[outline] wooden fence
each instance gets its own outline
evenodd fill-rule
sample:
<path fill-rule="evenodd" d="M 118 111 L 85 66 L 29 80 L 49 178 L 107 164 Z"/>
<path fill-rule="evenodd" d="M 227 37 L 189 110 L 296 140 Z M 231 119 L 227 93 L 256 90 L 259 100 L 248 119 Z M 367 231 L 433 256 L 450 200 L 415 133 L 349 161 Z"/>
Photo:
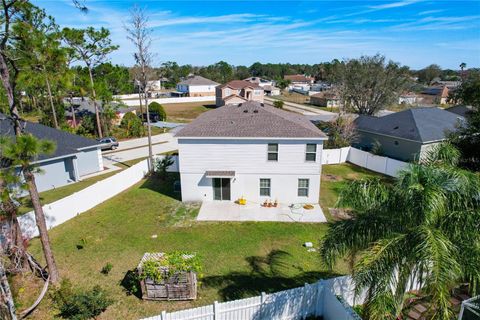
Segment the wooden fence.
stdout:
<path fill-rule="evenodd" d="M 159 315 L 144 319 L 142 320 L 252 320 L 275 319 L 303 319 L 309 316 L 314 316 L 323 317 L 324 320 L 356 320 L 360 319 L 353 311 L 349 305 L 341 301 L 337 298 L 335 290 L 330 285 L 334 282 L 322 280 L 313 284 L 306 284 L 302 287 L 282 291 L 270 294 L 263 293 L 259 296 L 243 299 L 220 303 L 219 302 L 209 305 L 191 309 L 168 313 L 164 311 Z"/>

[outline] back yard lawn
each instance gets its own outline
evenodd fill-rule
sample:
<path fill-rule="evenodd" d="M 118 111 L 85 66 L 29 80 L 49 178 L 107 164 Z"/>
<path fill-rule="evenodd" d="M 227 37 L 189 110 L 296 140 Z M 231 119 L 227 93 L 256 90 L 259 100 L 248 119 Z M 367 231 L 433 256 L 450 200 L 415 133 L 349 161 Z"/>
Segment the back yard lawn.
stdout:
<path fill-rule="evenodd" d="M 192 205 L 186 206 L 177 200 L 178 194 L 171 192 L 174 176 L 166 182 L 153 178 L 143 181 L 116 197 L 50 231 L 55 255 L 62 277 L 70 279 L 75 286 L 87 289 L 97 284 L 106 289 L 115 302 L 99 319 L 136 319 L 159 314 L 163 310 L 176 310 L 209 304 L 216 300 L 229 300 L 300 286 L 306 283 L 348 272 L 346 264 L 338 265 L 332 274 L 322 267 L 318 253 L 308 251 L 301 245 L 307 241 L 312 241 L 316 247 L 328 227 L 324 224 L 275 223 L 262 222 L 230 223 L 202 223 L 193 221 L 198 212 L 198 206 Z M 147 302 L 127 293 L 128 283 L 125 276 L 135 268 L 144 252 L 183 250 L 195 252 L 202 258 L 204 269 L 198 300 L 190 302 Z M 368 175 L 357 167 L 349 165 L 324 166 L 324 174 L 338 174 L 342 181 Z M 32 317 L 36 319 L 52 319 L 57 313 L 50 298 L 46 298 Z M 322 184 L 322 198 L 329 207 L 334 203 L 340 181 L 333 181 Z M 32 290 L 17 290 L 19 309 L 23 310 L 36 297 Z M 42 258 L 39 240 L 33 239 L 30 249 L 36 257 Z M 114 266 L 107 276 L 99 272 L 108 262 Z M 273 256 L 281 259 L 268 259 Z"/>
<path fill-rule="evenodd" d="M 349 163 L 343 163 L 345 164 L 331 165 L 322 165 L 322 179 L 320 189 L 320 203 L 324 214 L 328 221 L 332 221 L 333 218 L 330 209 L 334 208 L 342 187 L 350 181 L 374 177 L 389 179 L 388 177 Z"/>
<path fill-rule="evenodd" d="M 50 231 L 56 259 L 62 276 L 81 288 L 90 288 L 97 283 L 107 290 L 115 302 L 100 318 L 105 319 L 131 319 L 158 314 L 163 310 L 173 310 L 208 304 L 216 300 L 229 300 L 302 285 L 332 275 L 322 268 L 317 253 L 307 251 L 302 245 L 306 241 L 317 243 L 326 230 L 326 226 L 321 224 L 268 223 L 199 223 L 192 220 L 198 212 L 198 206 L 187 207 L 174 198 L 169 187 L 156 179 L 143 181 L 120 195 Z M 184 250 L 195 252 L 203 258 L 204 272 L 198 300 L 191 302 L 147 302 L 127 293 L 122 283 L 129 270 L 134 270 L 144 252 Z M 34 314 L 35 319 L 52 319 L 56 313 L 50 300 L 46 299 Z M 267 256 L 276 251 L 284 252 L 280 264 L 275 265 L 275 273 L 270 272 Z M 41 257 L 40 242 L 36 239 L 31 242 L 30 249 L 37 257 Z M 108 275 L 103 275 L 100 271 L 109 261 L 114 267 Z M 20 310 L 26 307 L 33 297 L 20 298 Z M 336 271 L 342 273 L 347 271 L 343 266 Z M 27 289 L 20 295 L 27 295 Z"/>

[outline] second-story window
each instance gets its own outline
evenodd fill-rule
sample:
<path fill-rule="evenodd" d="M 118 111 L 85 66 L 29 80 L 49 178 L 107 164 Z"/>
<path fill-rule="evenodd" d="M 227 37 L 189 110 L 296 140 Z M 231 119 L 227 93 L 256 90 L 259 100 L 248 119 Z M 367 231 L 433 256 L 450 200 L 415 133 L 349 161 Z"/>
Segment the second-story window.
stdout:
<path fill-rule="evenodd" d="M 278 144 L 268 144 L 268 160 L 271 161 L 278 161 Z"/>
<path fill-rule="evenodd" d="M 231 89 L 227 88 L 225 90 L 225 96 L 230 96 L 232 94 Z"/>
<path fill-rule="evenodd" d="M 317 145 L 315 144 L 307 144 L 306 147 L 306 161 L 313 162 L 317 161 L 316 160 L 316 151 Z"/>

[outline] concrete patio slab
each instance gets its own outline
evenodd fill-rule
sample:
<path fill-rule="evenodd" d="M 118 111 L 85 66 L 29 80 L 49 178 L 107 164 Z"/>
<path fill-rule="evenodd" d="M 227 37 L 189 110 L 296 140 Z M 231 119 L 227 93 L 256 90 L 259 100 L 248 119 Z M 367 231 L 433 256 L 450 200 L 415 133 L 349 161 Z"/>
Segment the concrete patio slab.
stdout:
<path fill-rule="evenodd" d="M 287 222 L 319 223 L 327 221 L 320 206 L 317 203 L 312 210 L 299 209 L 293 210 L 286 205 L 280 205 L 275 208 L 266 208 L 262 207 L 258 204 L 239 205 L 233 202 L 223 201 L 213 201 L 209 202 L 203 202 L 196 220 L 203 221 L 264 221 Z"/>

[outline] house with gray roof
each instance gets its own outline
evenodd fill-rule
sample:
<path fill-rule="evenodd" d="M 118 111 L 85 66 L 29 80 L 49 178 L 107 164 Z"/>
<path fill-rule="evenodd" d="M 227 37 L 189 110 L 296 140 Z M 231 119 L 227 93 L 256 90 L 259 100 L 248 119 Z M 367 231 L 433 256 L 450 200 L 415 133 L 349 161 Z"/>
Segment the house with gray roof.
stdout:
<path fill-rule="evenodd" d="M 41 155 L 35 163 L 42 172 L 36 174 L 36 179 L 37 187 L 40 192 L 60 187 L 75 182 L 80 181 L 84 176 L 104 170 L 100 145 L 98 141 L 90 139 L 46 126 L 41 124 L 25 121 L 21 124 L 25 133 L 30 134 L 39 139 L 49 140 L 55 142 L 56 148 L 53 154 L 45 155 Z M 0 113 L 0 136 L 5 136 L 15 140 L 13 124 L 10 118 L 5 115 Z"/>
<path fill-rule="evenodd" d="M 192 97 L 215 96 L 215 87 L 220 84 L 209 79 L 197 75 L 193 75 L 185 79 L 177 84 L 176 88 L 177 92 L 181 93 L 186 96 Z"/>
<path fill-rule="evenodd" d="M 326 135 L 302 115 L 281 110 L 256 101 L 247 101 L 236 105 L 229 104 L 204 113 L 177 133 L 176 138 L 178 139 L 182 200 L 207 202 L 216 201 L 227 201 L 233 202 L 241 198 L 254 205 L 259 205 L 267 200 L 276 201 L 282 204 L 305 203 L 319 203 L 320 181 L 323 141 L 327 139 Z"/>
<path fill-rule="evenodd" d="M 355 146 L 367 150 L 372 150 L 372 148 L 379 148 L 382 155 L 405 161 L 411 161 L 421 159 L 425 154 L 429 148 L 447 139 L 448 133 L 456 130 L 458 125 L 464 120 L 464 117 L 442 109 L 433 107 L 423 107 L 405 110 L 380 117 L 365 116 L 361 115 L 354 121 L 359 135 Z"/>

